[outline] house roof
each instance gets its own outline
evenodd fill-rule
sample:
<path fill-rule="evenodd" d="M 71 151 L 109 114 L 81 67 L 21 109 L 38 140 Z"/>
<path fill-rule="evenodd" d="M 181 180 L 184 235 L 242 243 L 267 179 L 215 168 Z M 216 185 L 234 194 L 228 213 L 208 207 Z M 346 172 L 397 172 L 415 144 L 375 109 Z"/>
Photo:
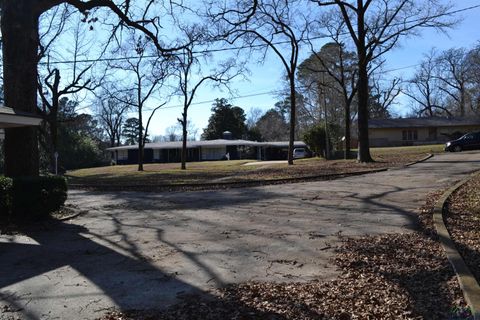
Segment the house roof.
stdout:
<path fill-rule="evenodd" d="M 245 140 L 233 140 L 217 139 L 215 140 L 193 141 L 187 141 L 187 148 L 207 147 L 216 148 L 214 147 L 237 146 L 261 146 L 288 147 L 288 141 L 284 142 L 261 142 Z M 145 143 L 145 149 L 178 149 L 182 147 L 182 141 L 176 141 L 172 142 L 165 142 Z M 129 145 L 127 146 L 123 146 L 108 148 L 109 151 L 120 150 L 138 149 L 138 145 Z M 295 141 L 295 146 L 302 147 L 306 146 L 305 142 L 299 141 Z"/>
<path fill-rule="evenodd" d="M 480 126 L 480 118 L 473 117 L 471 118 L 453 118 L 431 117 L 426 118 L 408 118 L 386 119 L 369 119 L 369 129 L 388 128 L 410 128 L 433 127 L 444 127 L 467 126 Z"/>
<path fill-rule="evenodd" d="M 37 126 L 41 123 L 42 119 L 35 115 L 28 113 L 19 111 L 0 105 L 0 128 L 22 127 L 25 126 Z"/>
<path fill-rule="evenodd" d="M 265 142 L 265 146 L 282 147 L 289 147 L 289 141 L 278 141 L 274 142 Z M 297 147 L 305 147 L 308 145 L 302 141 L 294 141 L 294 146 Z"/>

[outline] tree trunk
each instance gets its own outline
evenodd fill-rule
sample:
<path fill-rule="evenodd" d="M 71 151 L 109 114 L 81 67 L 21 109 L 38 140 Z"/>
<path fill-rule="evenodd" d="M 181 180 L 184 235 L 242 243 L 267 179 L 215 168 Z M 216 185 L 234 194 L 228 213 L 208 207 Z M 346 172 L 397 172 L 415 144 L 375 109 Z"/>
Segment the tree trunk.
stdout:
<path fill-rule="evenodd" d="M 0 23 L 2 35 L 4 84 L 5 105 L 19 111 L 36 113 L 37 105 L 37 56 L 39 43 L 38 26 L 39 14 L 31 9 L 36 7 L 37 0 L 17 0 L 13 1 L 0 1 L 0 10 L 1 14 Z M 35 127 L 5 129 L 5 175 L 12 177 L 21 176 L 37 176 L 39 172 L 38 134 Z"/>
<path fill-rule="evenodd" d="M 369 114 L 368 105 L 368 98 L 369 94 L 368 87 L 368 76 L 366 64 L 359 66 L 359 72 L 358 95 L 358 162 L 373 162 L 373 159 L 371 157 L 369 147 L 368 122 L 368 112 Z"/>
<path fill-rule="evenodd" d="M 181 170 L 186 170 L 187 147 L 187 108 L 184 108 L 184 110 L 182 114 L 183 118 L 182 119 L 182 144 L 181 163 Z"/>
<path fill-rule="evenodd" d="M 50 160 L 51 158 L 51 168 L 52 168 L 51 172 L 57 174 L 58 172 L 58 162 L 57 164 L 58 159 L 54 156 L 58 151 L 58 132 L 57 119 L 55 115 L 55 120 L 50 123 L 50 127 L 51 143 L 52 144 L 51 149 Z"/>
<path fill-rule="evenodd" d="M 296 114 L 296 98 L 294 74 L 290 74 L 292 75 L 289 75 L 290 89 L 290 127 L 289 140 L 288 159 L 288 163 L 289 165 L 293 165 L 293 153 L 295 137 Z"/>
<path fill-rule="evenodd" d="M 116 140 L 115 135 L 112 135 L 110 138 L 110 147 L 115 147 L 115 142 Z"/>
<path fill-rule="evenodd" d="M 364 16 L 363 0 L 357 0 L 357 17 L 358 39 L 357 47 L 358 61 L 358 71 L 359 75 L 357 87 L 358 101 L 358 161 L 363 163 L 368 162 L 373 162 L 370 153 L 369 146 L 368 123 L 369 114 L 368 105 L 369 96 L 368 73 L 368 63 L 365 40 L 366 36 Z"/>
<path fill-rule="evenodd" d="M 344 118 L 345 130 L 344 134 L 345 136 L 345 144 L 344 155 L 344 159 L 349 159 L 350 157 L 350 146 L 351 142 L 350 127 L 350 105 L 348 101 L 348 99 L 346 99 L 345 104 L 345 120 Z"/>
<path fill-rule="evenodd" d="M 139 132 L 138 141 L 139 146 L 138 155 L 138 171 L 144 171 L 143 165 L 144 145 L 143 128 L 142 109 L 143 108 L 139 108 L 139 123 L 138 134 Z"/>
<path fill-rule="evenodd" d="M 49 120 L 50 130 L 50 136 L 52 146 L 50 152 L 51 150 L 51 156 L 50 154 L 51 162 L 51 168 L 52 168 L 51 172 L 57 174 L 58 172 L 58 158 L 54 156 L 58 151 L 58 117 L 59 105 L 58 86 L 60 79 L 59 73 L 57 69 L 56 77 L 57 81 L 55 81 L 56 85 L 55 87 L 55 92 L 52 92 L 52 102 L 47 119 Z"/>
<path fill-rule="evenodd" d="M 465 117 L 465 110 L 466 100 L 465 95 L 466 97 L 465 90 L 466 92 L 465 87 L 463 83 L 460 86 L 460 117 Z"/>
<path fill-rule="evenodd" d="M 115 147 L 115 143 L 116 139 L 114 133 L 111 137 L 110 135 L 110 147 Z M 115 159 L 114 152 L 110 152 L 110 157 L 111 163 L 116 160 Z"/>

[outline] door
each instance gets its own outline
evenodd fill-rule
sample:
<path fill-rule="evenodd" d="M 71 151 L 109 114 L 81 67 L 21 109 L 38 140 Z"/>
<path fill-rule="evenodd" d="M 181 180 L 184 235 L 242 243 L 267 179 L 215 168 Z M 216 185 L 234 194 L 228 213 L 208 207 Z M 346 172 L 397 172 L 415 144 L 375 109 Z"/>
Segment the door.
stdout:
<path fill-rule="evenodd" d="M 428 131 L 429 141 L 436 141 L 437 139 L 437 128 L 429 128 Z"/>

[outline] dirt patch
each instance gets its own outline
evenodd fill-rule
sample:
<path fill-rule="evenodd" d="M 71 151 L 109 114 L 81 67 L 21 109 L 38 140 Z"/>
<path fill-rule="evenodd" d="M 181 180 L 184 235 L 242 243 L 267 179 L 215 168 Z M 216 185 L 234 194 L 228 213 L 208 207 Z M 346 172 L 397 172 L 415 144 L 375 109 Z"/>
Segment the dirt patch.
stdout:
<path fill-rule="evenodd" d="M 452 195 L 448 201 L 447 211 L 444 217 L 447 227 L 456 246 L 466 263 L 478 282 L 480 282 L 480 176 L 477 175 L 455 192 Z"/>
<path fill-rule="evenodd" d="M 472 319 L 464 301 L 454 273 L 450 266 L 438 241 L 432 225 L 433 204 L 443 192 L 437 192 L 429 195 L 427 202 L 419 214 L 420 229 L 416 232 L 407 234 L 389 234 L 356 238 L 342 238 L 342 246 L 338 249 L 334 262 L 341 271 L 341 277 L 331 281 L 314 281 L 299 283 L 250 282 L 228 286 L 212 293 L 216 298 L 205 300 L 194 296 L 186 297 L 184 301 L 164 311 L 134 311 L 123 313 L 110 312 L 103 319 L 287 319 Z M 276 260 L 271 263 L 280 263 L 295 264 L 295 261 Z"/>

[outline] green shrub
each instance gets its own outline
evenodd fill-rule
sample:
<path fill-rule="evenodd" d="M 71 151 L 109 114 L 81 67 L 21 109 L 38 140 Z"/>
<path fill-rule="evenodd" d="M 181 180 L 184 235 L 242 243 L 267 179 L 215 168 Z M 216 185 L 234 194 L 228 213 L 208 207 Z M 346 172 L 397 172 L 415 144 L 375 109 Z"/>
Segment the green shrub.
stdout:
<path fill-rule="evenodd" d="M 59 209 L 63 205 L 67 198 L 67 187 L 66 178 L 55 176 L 27 177 L 11 178 L 0 176 L 0 223 L 12 222 L 21 223 L 38 220 L 47 217 L 52 212 Z"/>
<path fill-rule="evenodd" d="M 308 129 L 304 134 L 303 140 L 308 146 L 310 150 L 314 152 L 317 156 L 321 156 L 325 154 L 326 147 L 325 128 L 325 124 L 318 124 Z M 328 124 L 329 150 L 331 152 L 333 152 L 334 142 L 338 140 L 339 132 L 341 131 L 339 126 L 335 124 Z"/>
<path fill-rule="evenodd" d="M 316 125 L 308 130 L 304 135 L 303 140 L 308 146 L 317 156 L 322 156 L 325 152 L 326 146 L 325 139 L 325 127 L 321 125 Z"/>
<path fill-rule="evenodd" d="M 13 179 L 12 194 L 12 217 L 15 222 L 24 222 L 38 220 L 46 217 L 52 212 L 59 209 L 63 205 L 67 198 L 67 184 L 65 178 L 57 176 L 44 176 L 40 177 L 21 177 Z"/>
<path fill-rule="evenodd" d="M 7 177 L 0 176 L 0 222 L 7 221 L 9 220 L 11 212 L 12 200 L 12 179 Z"/>

